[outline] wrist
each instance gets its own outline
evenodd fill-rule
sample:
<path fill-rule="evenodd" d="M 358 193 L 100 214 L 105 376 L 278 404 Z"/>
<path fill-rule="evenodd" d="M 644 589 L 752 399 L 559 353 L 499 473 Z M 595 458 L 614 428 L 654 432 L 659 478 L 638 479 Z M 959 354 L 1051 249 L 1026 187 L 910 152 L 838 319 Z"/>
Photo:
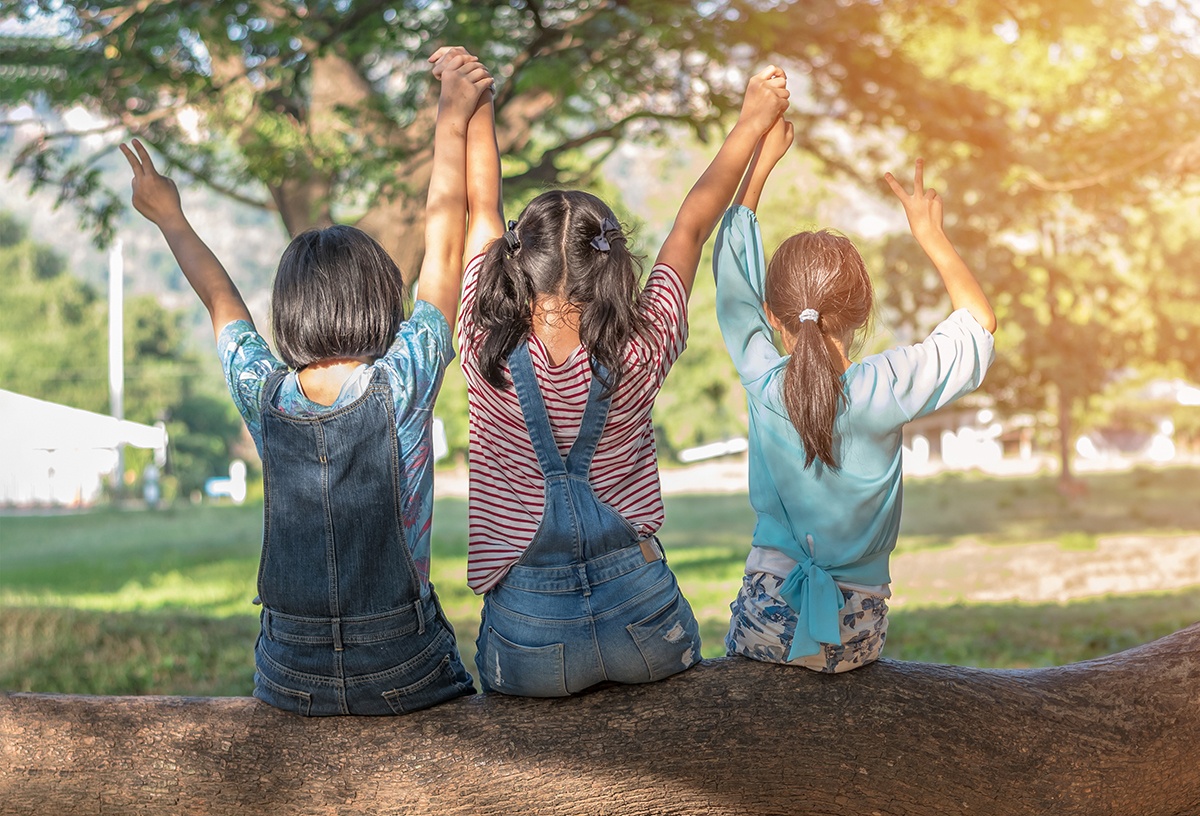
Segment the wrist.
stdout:
<path fill-rule="evenodd" d="M 164 235 L 176 233 L 189 230 L 190 226 L 184 214 L 180 208 L 163 214 L 152 220 Z"/>

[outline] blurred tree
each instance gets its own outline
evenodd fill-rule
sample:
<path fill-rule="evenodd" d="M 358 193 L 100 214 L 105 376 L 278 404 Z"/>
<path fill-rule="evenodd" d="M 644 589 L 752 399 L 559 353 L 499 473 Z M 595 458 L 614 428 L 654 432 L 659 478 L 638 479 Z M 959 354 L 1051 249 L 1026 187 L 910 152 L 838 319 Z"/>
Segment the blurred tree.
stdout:
<path fill-rule="evenodd" d="M 1169 285 L 1148 289 L 1126 248 L 1113 243 L 1144 208 L 1150 191 L 1196 166 L 1199 21 L 1191 0 L 1032 0 L 1018 4 L 981 0 L 932 5 L 921 0 L 603 0 L 548 2 L 217 0 L 211 3 L 92 0 L 0 0 L 0 11 L 36 25 L 38 36 L 0 34 L 0 106 L 28 101 L 57 112 L 81 106 L 104 117 L 72 128 L 70 118 L 55 121 L 20 157 L 39 183 L 58 185 L 103 236 L 121 204 L 102 188 L 92 155 L 70 137 L 82 131 L 138 134 L 193 177 L 239 200 L 276 212 L 290 233 L 332 221 L 354 222 L 381 240 L 409 275 L 418 268 L 434 103 L 423 58 L 438 44 L 460 42 L 480 53 L 499 80 L 498 131 L 510 192 L 556 183 L 585 183 L 620 141 L 691 128 L 703 139 L 722 115 L 736 108 L 746 71 L 771 58 L 789 67 L 798 145 L 834 173 L 862 182 L 908 164 L 907 156 L 921 151 L 950 200 L 949 225 L 993 296 L 1001 317 L 1000 362 L 986 386 L 1009 406 L 1057 412 L 1061 429 L 1064 478 L 1068 478 L 1072 423 L 1114 369 L 1162 352 L 1151 294 L 1166 302 Z M 672 410 L 676 444 L 721 434 L 728 369 L 703 354 L 707 328 L 700 328 L 668 387 L 684 389 Z M 907 236 L 886 246 L 885 306 L 915 334 L 927 329 L 943 295 Z M 678 201 L 689 178 L 682 177 L 655 196 Z"/>
<path fill-rule="evenodd" d="M 484 2 L 351 2 L 284 0 L 218 0 L 212 3 L 97 0 L 5 0 L 4 10 L 55 36 L 0 36 L 0 106 L 35 100 L 59 112 L 80 105 L 104 118 L 75 127 L 57 121 L 20 156 L 38 183 L 60 185 L 64 198 L 82 204 L 90 224 L 105 236 L 122 204 L 101 185 L 92 156 L 67 137 L 82 131 L 139 135 L 167 157 L 168 163 L 230 196 L 277 212 L 291 234 L 335 220 L 355 223 L 382 241 L 408 275 L 417 269 L 422 250 L 422 211 L 431 158 L 430 132 L 435 110 L 424 58 L 440 43 L 463 43 L 480 54 L 498 78 L 498 133 L 510 187 L 579 182 L 624 138 L 659 133 L 667 125 L 684 125 L 704 137 L 720 116 L 738 106 L 746 72 L 770 56 L 789 62 L 805 101 L 796 111 L 800 145 L 842 169 L 854 171 L 842 132 L 819 127 L 832 119 L 859 130 L 883 127 L 920 128 L 927 139 L 962 140 L 982 151 L 1003 151 L 1007 142 L 992 99 L 924 72 L 897 37 L 893 19 L 923 8 L 916 0 L 883 3 L 836 0 L 779 3 L 618 0 Z M 952 29 L 959 21 L 948 15 L 933 22 Z M 1091 4 L 1072 0 L 1078 14 Z M 572 161 L 583 150 L 589 161 Z"/>
<path fill-rule="evenodd" d="M 1178 156 L 1187 149 L 1200 123 L 1199 21 L 1187 3 L 1094 2 L 1092 15 L 1057 16 L 1070 4 L 1031 3 L 1004 7 L 982 0 L 955 4 L 961 25 L 953 32 L 918 14 L 902 22 L 908 44 L 930 72 L 995 100 L 1009 142 L 996 156 L 962 147 L 944 158 L 934 158 L 926 181 L 946 195 L 948 231 L 981 279 L 999 315 L 998 360 L 983 387 L 1007 407 L 1055 416 L 1064 489 L 1074 489 L 1071 467 L 1075 434 L 1090 402 L 1122 371 L 1144 367 L 1184 351 L 1179 338 L 1198 336 L 1197 294 L 1189 264 L 1171 260 L 1171 252 L 1187 252 L 1180 215 L 1195 210 L 1196 179 L 1180 178 Z M 895 238 L 886 246 L 887 306 L 905 322 L 915 325 L 946 297 L 938 281 L 911 241 Z M 926 149 L 919 132 L 912 142 Z"/>
<path fill-rule="evenodd" d="M 0 212 L 0 315 L 0 384 L 18 393 L 103 414 L 109 411 L 107 367 L 107 303 L 93 288 L 69 274 L 57 253 L 31 240 L 22 224 L 9 214 Z M 187 350 L 179 314 L 165 310 L 150 296 L 140 296 L 125 303 L 126 418 L 147 424 L 166 422 L 170 441 L 167 475 L 171 488 L 189 492 L 202 486 L 205 478 L 227 472 L 231 448 L 241 436 L 241 421 L 226 396 L 220 391 L 220 375 Z M 146 456 L 133 456 L 130 462 L 148 460 Z"/>

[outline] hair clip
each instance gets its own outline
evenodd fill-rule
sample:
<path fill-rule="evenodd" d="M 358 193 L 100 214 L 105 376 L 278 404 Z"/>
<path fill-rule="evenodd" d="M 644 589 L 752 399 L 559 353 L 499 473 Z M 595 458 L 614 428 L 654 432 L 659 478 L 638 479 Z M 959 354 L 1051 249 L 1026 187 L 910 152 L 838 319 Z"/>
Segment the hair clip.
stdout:
<path fill-rule="evenodd" d="M 518 223 L 514 220 L 507 221 L 507 231 L 502 235 L 507 247 L 507 254 L 511 255 L 521 248 L 521 242 L 515 230 Z"/>
<path fill-rule="evenodd" d="M 615 231 L 619 232 L 620 226 L 612 217 L 605 216 L 601 223 L 599 232 L 591 239 L 590 244 L 596 251 L 607 252 L 612 248 L 607 233 Z M 619 238 L 619 235 L 613 239 Z"/>

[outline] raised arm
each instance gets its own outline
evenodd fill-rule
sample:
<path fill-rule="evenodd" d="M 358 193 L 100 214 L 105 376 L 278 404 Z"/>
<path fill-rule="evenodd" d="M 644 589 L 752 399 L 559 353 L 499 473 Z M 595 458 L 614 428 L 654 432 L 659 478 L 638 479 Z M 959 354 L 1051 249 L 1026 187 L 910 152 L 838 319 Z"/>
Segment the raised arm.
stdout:
<path fill-rule="evenodd" d="M 943 229 L 943 205 L 941 197 L 932 189 L 925 189 L 923 182 L 923 159 L 918 158 L 915 165 L 913 194 L 908 194 L 891 173 L 885 174 L 885 180 L 902 203 L 913 235 L 935 266 L 947 290 L 954 310 L 965 308 L 983 328 L 994 333 L 997 323 L 989 301 L 973 274 L 951 244 Z"/>
<path fill-rule="evenodd" d="M 133 139 L 131 149 L 126 143 L 119 146 L 133 170 L 132 189 L 132 202 L 135 209 L 160 229 L 186 278 L 209 312 L 215 336 L 219 336 L 221 329 L 229 323 L 238 320 L 253 321 L 239 292 L 222 265 L 205 243 L 197 235 L 184 215 L 177 187 L 171 179 L 158 173 L 148 152 L 138 139 Z"/>
<path fill-rule="evenodd" d="M 756 148 L 748 170 L 734 198 L 734 204 L 743 206 L 753 211 L 757 210 L 758 203 L 768 177 L 778 162 L 791 146 L 794 138 L 794 129 L 792 123 L 780 118 L 761 139 Z"/>
<path fill-rule="evenodd" d="M 772 169 L 793 142 L 792 124 L 780 118 L 760 141 L 745 177 L 735 197 L 734 206 L 726 212 L 717 235 L 713 266 L 717 284 L 717 317 L 727 349 L 741 380 L 749 395 L 770 407 L 774 403 L 763 398 L 778 368 L 780 355 L 773 343 L 773 332 L 764 310 L 766 261 L 758 222 L 754 211 L 766 180 Z"/>
<path fill-rule="evenodd" d="M 418 297 L 439 309 L 453 330 L 457 314 L 461 286 L 467 205 L 466 153 L 468 124 L 475 114 L 481 95 L 492 87 L 491 74 L 472 56 L 463 52 L 445 55 L 440 61 L 437 73 L 442 83 L 435 131 L 433 168 L 428 191 L 426 210 L 425 252 L 418 285 Z"/>
<path fill-rule="evenodd" d="M 468 223 L 465 249 L 468 260 L 483 252 L 488 243 L 504 233 L 501 170 L 494 118 L 494 92 L 490 88 L 483 92 L 467 128 L 466 167 L 468 214 Z M 438 49 L 428 60 L 434 64 L 433 72 L 436 79 L 441 79 L 441 65 L 446 57 L 455 54 L 470 55 L 462 46 L 446 46 Z"/>
<path fill-rule="evenodd" d="M 683 201 L 673 226 L 659 254 L 657 262 L 669 265 L 676 271 L 686 291 L 690 294 L 703 246 L 735 192 L 760 138 L 787 108 L 789 95 L 783 70 L 772 65 L 750 79 L 741 112 L 737 122 L 725 140 L 717 155 Z"/>

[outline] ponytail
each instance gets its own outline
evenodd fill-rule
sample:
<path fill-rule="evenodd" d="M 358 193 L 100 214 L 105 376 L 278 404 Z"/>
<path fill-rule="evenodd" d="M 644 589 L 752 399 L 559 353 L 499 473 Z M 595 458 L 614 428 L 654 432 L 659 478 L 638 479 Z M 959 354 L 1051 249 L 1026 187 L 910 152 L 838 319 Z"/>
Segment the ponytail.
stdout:
<path fill-rule="evenodd" d="M 532 328 L 532 307 L 534 294 L 525 271 L 502 238 L 492 242 L 485 254 L 477 280 L 477 287 L 472 313 L 474 328 L 473 341 L 480 369 L 486 381 L 497 389 L 507 388 L 504 367 L 508 356 L 518 344 L 528 338 Z"/>
<path fill-rule="evenodd" d="M 784 373 L 782 387 L 783 404 L 803 444 L 805 469 L 818 459 L 827 467 L 838 468 L 833 427 L 845 395 L 841 357 L 831 339 L 846 339 L 866 324 L 872 309 L 873 295 L 870 280 L 860 255 L 846 237 L 824 230 L 793 235 L 775 252 L 766 274 L 766 302 L 771 311 L 795 340 Z"/>
<path fill-rule="evenodd" d="M 648 328 L 641 311 L 641 262 L 628 248 L 626 238 L 610 209 L 594 196 L 578 191 L 551 191 L 535 198 L 500 240 L 493 241 L 482 262 L 472 314 L 475 331 L 472 338 L 479 367 L 486 381 L 498 389 L 508 388 L 504 370 L 508 355 L 531 334 L 533 309 L 538 295 L 554 295 L 579 308 L 579 340 L 590 355 L 594 376 L 603 376 L 604 396 L 612 395 L 627 372 L 626 355 L 629 343 Z"/>
<path fill-rule="evenodd" d="M 799 323 L 792 352 L 784 373 L 782 392 L 784 405 L 793 424 L 801 438 L 805 456 L 804 467 L 809 467 L 816 458 L 829 467 L 837 467 L 834 455 L 833 426 L 840 403 L 844 398 L 841 367 L 826 343 L 816 321 L 806 321 Z"/>

